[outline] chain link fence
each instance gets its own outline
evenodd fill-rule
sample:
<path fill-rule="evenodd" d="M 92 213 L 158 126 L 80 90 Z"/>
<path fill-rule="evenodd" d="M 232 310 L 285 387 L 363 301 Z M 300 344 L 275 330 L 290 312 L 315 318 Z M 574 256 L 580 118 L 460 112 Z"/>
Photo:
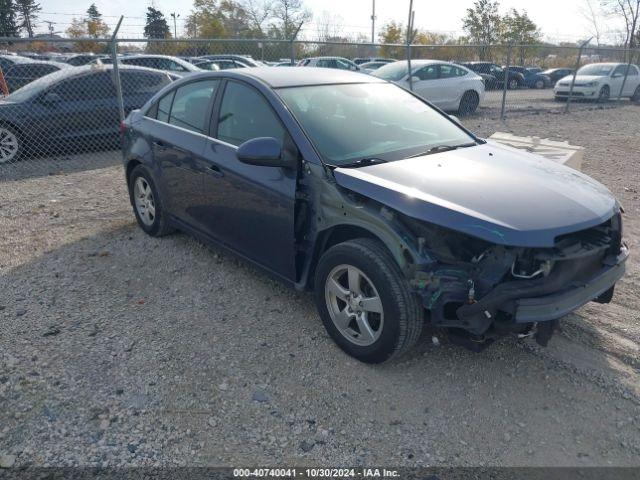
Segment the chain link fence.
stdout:
<path fill-rule="evenodd" d="M 311 57 L 338 57 L 361 64 L 372 59 L 411 61 L 413 73 L 428 60 L 438 60 L 466 66 L 481 75 L 485 92 L 474 115 L 493 118 L 536 112 L 565 112 L 588 108 L 605 108 L 640 100 L 640 73 L 634 64 L 640 63 L 640 51 L 588 46 L 574 47 L 539 45 L 417 45 L 233 39 L 156 40 L 92 39 L 56 39 L 35 41 L 28 39 L 0 39 L 1 90 L 9 97 L 0 107 L 0 179 L 24 175 L 30 171 L 48 174 L 77 169 L 99 168 L 119 162 L 119 124 L 122 116 L 141 106 L 164 85 L 199 69 L 241 68 L 264 64 L 277 68 L 289 68 Z M 612 74 L 608 91 L 576 79 L 572 74 L 583 65 L 604 62 L 621 63 Z M 422 94 L 420 77 L 404 86 Z M 29 160 L 30 168 L 10 169 L 10 165 L 25 164 L 20 160 Z M 335 67 L 353 68 L 353 62 L 339 63 Z M 424 94 L 429 100 L 436 101 L 429 92 Z"/>

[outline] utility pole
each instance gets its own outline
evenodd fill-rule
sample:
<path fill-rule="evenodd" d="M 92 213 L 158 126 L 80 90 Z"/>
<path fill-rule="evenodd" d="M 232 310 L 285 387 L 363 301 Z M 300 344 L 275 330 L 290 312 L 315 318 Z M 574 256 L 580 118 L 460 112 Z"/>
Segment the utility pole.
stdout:
<path fill-rule="evenodd" d="M 372 5 L 371 26 L 371 44 L 375 43 L 375 22 L 376 18 L 375 11 L 375 0 L 372 0 Z"/>
<path fill-rule="evenodd" d="M 43 22 L 48 24 L 48 29 L 51 37 L 54 33 L 54 29 L 53 25 L 57 22 L 49 21 L 45 21 Z"/>
<path fill-rule="evenodd" d="M 180 16 L 180 15 L 174 12 L 169 15 L 173 18 L 174 28 L 174 38 L 177 38 L 177 18 L 181 17 Z"/>

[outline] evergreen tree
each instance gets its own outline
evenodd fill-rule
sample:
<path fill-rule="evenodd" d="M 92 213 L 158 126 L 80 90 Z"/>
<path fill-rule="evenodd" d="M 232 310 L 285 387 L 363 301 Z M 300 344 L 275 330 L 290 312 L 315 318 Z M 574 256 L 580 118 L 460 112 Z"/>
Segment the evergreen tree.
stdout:
<path fill-rule="evenodd" d="M 20 23 L 20 28 L 24 29 L 31 39 L 34 35 L 34 30 L 38 16 L 38 12 L 41 11 L 41 5 L 35 0 L 15 0 L 15 6 L 17 11 L 17 15 Z"/>
<path fill-rule="evenodd" d="M 162 12 L 150 6 L 147 11 L 146 16 L 146 24 L 144 28 L 144 36 L 147 38 L 167 38 L 171 36 L 168 24 Z"/>
<path fill-rule="evenodd" d="M 19 27 L 17 23 L 16 12 L 16 7 L 13 0 L 0 0 L 0 37 L 17 37 L 19 32 Z"/>

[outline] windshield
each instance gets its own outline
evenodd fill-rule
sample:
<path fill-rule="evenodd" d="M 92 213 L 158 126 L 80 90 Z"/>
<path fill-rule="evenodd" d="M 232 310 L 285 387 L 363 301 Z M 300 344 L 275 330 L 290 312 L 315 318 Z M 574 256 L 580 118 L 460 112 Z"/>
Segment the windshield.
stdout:
<path fill-rule="evenodd" d="M 427 151 L 436 146 L 454 146 L 475 143 L 475 139 L 450 120 L 428 105 L 400 87 L 386 83 L 353 84 L 309 86 L 278 89 L 278 93 L 307 133 L 326 163 L 337 166 L 351 164 L 360 160 L 373 158 L 385 161 L 398 160 Z"/>
<path fill-rule="evenodd" d="M 610 64 L 590 64 L 592 65 L 587 65 L 579 69 L 577 73 L 579 75 L 607 76 L 609 75 L 612 70 L 613 70 L 614 66 Z"/>
<path fill-rule="evenodd" d="M 407 62 L 398 61 L 400 62 L 389 63 L 383 66 L 371 73 L 371 75 L 388 81 L 399 81 L 403 79 L 408 73 L 408 67 Z"/>

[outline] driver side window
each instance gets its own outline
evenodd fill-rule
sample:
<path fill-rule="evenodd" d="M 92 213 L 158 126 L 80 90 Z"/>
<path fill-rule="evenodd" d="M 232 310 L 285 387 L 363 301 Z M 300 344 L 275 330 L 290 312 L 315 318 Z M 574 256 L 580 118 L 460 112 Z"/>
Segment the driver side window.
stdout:
<path fill-rule="evenodd" d="M 227 143 L 238 146 L 248 140 L 260 137 L 272 137 L 279 141 L 282 147 L 285 135 L 285 131 L 279 119 L 265 98 L 257 91 L 251 87 L 234 81 L 229 81 L 225 89 L 219 112 L 218 125 L 216 138 Z"/>

